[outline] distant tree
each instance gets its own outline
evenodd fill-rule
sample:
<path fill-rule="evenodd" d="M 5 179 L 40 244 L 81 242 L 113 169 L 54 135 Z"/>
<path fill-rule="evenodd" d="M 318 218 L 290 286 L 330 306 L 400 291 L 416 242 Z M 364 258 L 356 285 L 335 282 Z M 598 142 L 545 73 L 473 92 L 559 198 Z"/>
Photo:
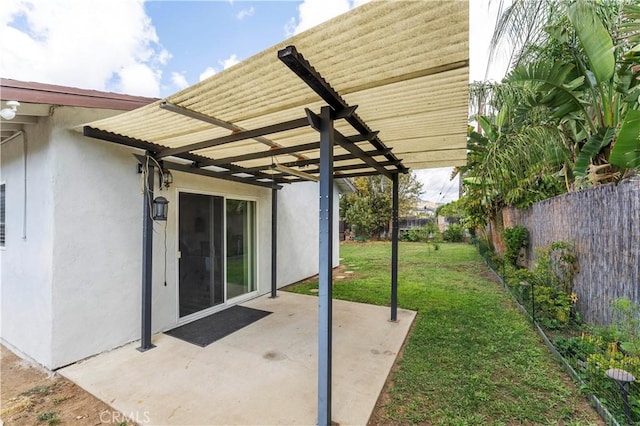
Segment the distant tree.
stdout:
<path fill-rule="evenodd" d="M 359 177 L 352 180 L 357 192 L 343 195 L 340 200 L 340 216 L 351 226 L 355 226 L 357 235 L 367 238 L 385 229 L 392 217 L 392 184 L 390 180 L 381 175 L 370 177 Z M 422 184 L 413 173 L 399 175 L 399 215 L 403 216 L 408 214 L 414 207 L 416 199 L 422 194 Z"/>
<path fill-rule="evenodd" d="M 456 200 L 449 203 L 441 205 L 442 206 L 437 207 L 435 214 L 438 216 L 457 218 L 461 218 L 465 216 L 464 206 L 461 200 Z"/>

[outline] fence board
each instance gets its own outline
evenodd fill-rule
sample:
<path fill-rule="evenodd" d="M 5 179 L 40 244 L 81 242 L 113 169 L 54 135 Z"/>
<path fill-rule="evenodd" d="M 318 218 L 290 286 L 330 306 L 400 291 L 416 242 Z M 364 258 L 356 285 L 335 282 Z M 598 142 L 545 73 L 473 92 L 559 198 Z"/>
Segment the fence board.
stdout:
<path fill-rule="evenodd" d="M 521 224 L 530 231 L 530 246 L 527 252 L 527 264 L 532 265 L 535 261 L 535 248 L 548 246 L 555 241 L 569 241 L 575 245 L 580 271 L 574 279 L 574 290 L 578 296 L 578 310 L 585 321 L 594 324 L 610 324 L 612 320 L 611 303 L 614 299 L 625 297 L 640 304 L 640 176 L 618 184 L 610 184 L 567 194 L 537 203 L 527 210 L 508 208 L 503 211 L 504 228 Z"/>

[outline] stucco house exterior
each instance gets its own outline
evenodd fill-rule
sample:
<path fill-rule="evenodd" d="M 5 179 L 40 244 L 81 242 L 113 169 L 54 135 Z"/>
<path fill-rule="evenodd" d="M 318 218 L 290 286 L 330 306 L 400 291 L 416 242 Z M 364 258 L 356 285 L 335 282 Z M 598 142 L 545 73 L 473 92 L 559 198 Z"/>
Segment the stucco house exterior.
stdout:
<path fill-rule="evenodd" d="M 84 137 L 81 125 L 151 103 L 154 99 L 5 79 L 0 80 L 2 107 L 12 100 L 20 102 L 15 119 L 0 121 L 2 140 L 0 147 L 0 226 L 0 336 L 2 343 L 52 370 L 140 338 L 143 201 L 141 166 L 132 148 Z M 168 188 L 160 186 L 156 167 L 155 195 L 168 199 L 168 221 L 153 221 L 152 333 L 164 331 L 271 291 L 272 189 L 174 171 Z M 277 195 L 278 288 L 318 273 L 318 183 L 308 182 L 285 186 Z M 338 215 L 334 213 L 333 266 L 338 265 Z M 338 207 L 336 185 L 334 207 Z"/>

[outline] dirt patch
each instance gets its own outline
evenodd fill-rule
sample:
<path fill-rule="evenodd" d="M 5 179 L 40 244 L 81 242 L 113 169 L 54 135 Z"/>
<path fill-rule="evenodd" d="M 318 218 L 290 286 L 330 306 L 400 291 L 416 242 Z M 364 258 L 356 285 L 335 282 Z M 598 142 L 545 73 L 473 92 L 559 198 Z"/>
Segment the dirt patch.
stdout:
<path fill-rule="evenodd" d="M 136 424 L 132 422 L 127 422 L 124 416 L 90 394 L 66 379 L 33 363 L 23 360 L 5 347 L 0 345 L 0 417 L 6 426 L 13 425 L 60 425 L 70 424 L 80 426 L 89 426 L 113 424 L 122 426 Z"/>
<path fill-rule="evenodd" d="M 334 285 L 338 282 L 344 280 L 349 280 L 354 278 L 357 274 L 350 270 L 346 265 L 341 264 L 332 270 L 333 283 Z M 298 282 L 290 284 L 280 289 L 287 291 L 300 285 L 316 282 L 318 282 L 319 278 L 318 274 Z"/>

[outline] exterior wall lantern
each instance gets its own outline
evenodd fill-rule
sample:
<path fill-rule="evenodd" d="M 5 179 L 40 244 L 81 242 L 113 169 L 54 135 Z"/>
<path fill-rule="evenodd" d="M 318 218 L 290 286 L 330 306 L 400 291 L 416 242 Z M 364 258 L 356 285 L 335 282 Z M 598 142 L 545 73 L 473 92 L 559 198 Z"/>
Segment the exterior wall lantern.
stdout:
<path fill-rule="evenodd" d="M 161 186 L 163 186 L 168 189 L 173 182 L 173 176 L 169 170 L 165 169 L 158 169 L 160 177 Z"/>
<path fill-rule="evenodd" d="M 153 220 L 162 221 L 166 221 L 167 219 L 168 206 L 169 202 L 165 197 L 160 196 L 153 199 Z"/>

